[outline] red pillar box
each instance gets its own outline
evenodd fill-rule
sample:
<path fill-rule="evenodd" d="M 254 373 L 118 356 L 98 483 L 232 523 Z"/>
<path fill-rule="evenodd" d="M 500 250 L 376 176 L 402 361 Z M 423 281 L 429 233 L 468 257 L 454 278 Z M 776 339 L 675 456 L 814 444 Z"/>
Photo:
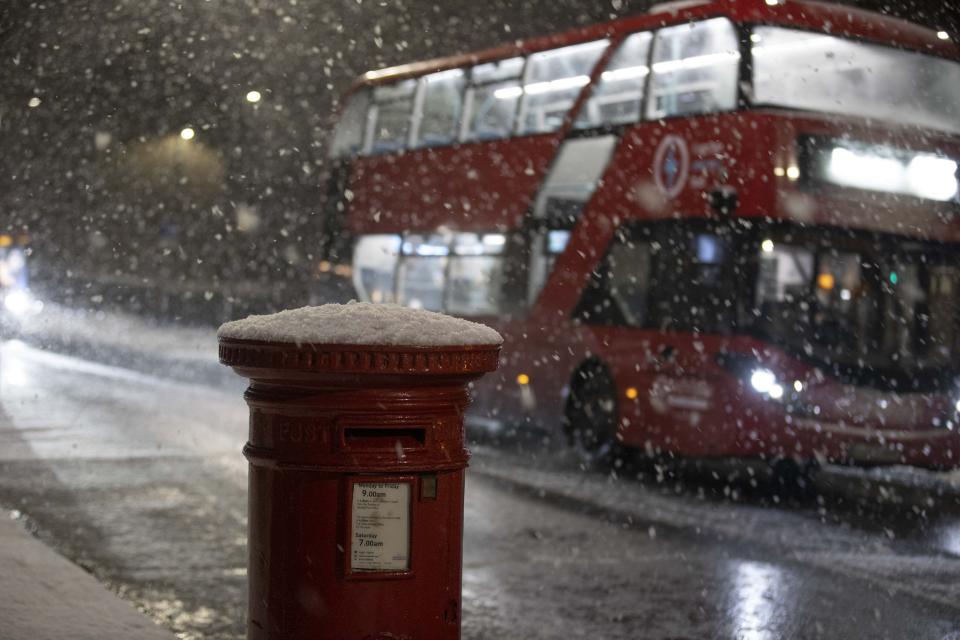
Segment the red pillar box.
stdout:
<path fill-rule="evenodd" d="M 245 395 L 250 411 L 249 441 L 244 450 L 249 462 L 249 639 L 372 640 L 438 640 L 459 638 L 464 475 L 469 455 L 464 446 L 463 412 L 470 401 L 466 384 L 497 367 L 501 337 L 485 326 L 435 313 L 389 305 L 353 303 L 299 309 L 227 323 L 218 332 L 220 361 L 251 381 Z"/>

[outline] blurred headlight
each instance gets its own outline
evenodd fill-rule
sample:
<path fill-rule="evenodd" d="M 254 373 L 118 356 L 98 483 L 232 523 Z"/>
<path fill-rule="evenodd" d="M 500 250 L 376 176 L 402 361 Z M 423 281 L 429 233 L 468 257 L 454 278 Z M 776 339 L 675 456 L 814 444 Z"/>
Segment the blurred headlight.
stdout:
<path fill-rule="evenodd" d="M 772 399 L 776 400 L 782 398 L 784 393 L 784 388 L 778 381 L 774 373 L 768 369 L 762 368 L 753 370 L 750 376 L 750 383 L 754 390 L 760 393 L 768 395 Z"/>
<path fill-rule="evenodd" d="M 27 291 L 21 289 L 8 292 L 4 298 L 4 306 L 9 312 L 15 315 L 22 315 L 28 312 L 32 307 L 32 302 L 31 297 Z"/>

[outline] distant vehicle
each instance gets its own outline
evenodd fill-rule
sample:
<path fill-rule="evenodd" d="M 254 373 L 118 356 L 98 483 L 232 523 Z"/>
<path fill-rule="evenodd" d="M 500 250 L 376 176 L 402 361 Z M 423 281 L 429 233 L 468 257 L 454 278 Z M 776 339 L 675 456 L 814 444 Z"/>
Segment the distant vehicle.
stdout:
<path fill-rule="evenodd" d="M 25 234 L 16 234 L 0 233 L 0 326 L 6 334 L 19 330 L 23 317 L 36 309 L 40 303 L 31 296 L 29 285 L 28 257 L 30 237 Z"/>
<path fill-rule="evenodd" d="M 429 308 L 488 321 L 506 336 L 503 367 L 477 390 L 478 412 L 492 428 L 510 424 L 564 436 L 590 450 L 604 451 L 617 444 L 659 455 L 761 457 L 773 463 L 824 460 L 954 467 L 960 463 L 960 213 L 957 176 L 960 142 L 960 51 L 949 35 L 846 6 L 786 1 L 738 0 L 665 6 L 660 11 L 475 53 L 368 72 L 349 91 L 332 144 L 331 221 L 342 220 L 354 238 L 353 277 L 359 298 Z"/>

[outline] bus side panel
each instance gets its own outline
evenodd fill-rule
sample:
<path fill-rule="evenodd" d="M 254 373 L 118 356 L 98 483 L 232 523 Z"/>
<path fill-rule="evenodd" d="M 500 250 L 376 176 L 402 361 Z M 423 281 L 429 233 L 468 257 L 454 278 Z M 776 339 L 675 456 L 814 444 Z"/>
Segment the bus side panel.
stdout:
<path fill-rule="evenodd" d="M 621 435 L 625 444 L 654 453 L 706 457 L 731 456 L 748 457 L 753 456 L 776 457 L 800 454 L 809 457 L 814 449 L 812 443 L 798 448 L 798 435 L 785 420 L 782 405 L 764 399 L 749 387 L 749 371 L 733 372 L 720 365 L 721 354 L 732 353 L 766 354 L 765 360 L 777 371 L 788 371 L 792 362 L 781 362 L 776 351 L 770 351 L 761 343 L 750 338 L 669 333 L 646 330 L 606 329 L 603 343 L 614 372 L 619 394 L 619 411 L 621 418 Z"/>
<path fill-rule="evenodd" d="M 566 251 L 559 258 L 535 309 L 540 326 L 559 315 L 569 320 L 591 274 L 610 245 L 615 229 L 628 219 L 663 219 L 714 215 L 710 195 L 712 191 L 736 190 L 738 205 L 757 212 L 771 210 L 774 194 L 771 165 L 773 131 L 741 113 L 643 123 L 626 132 L 597 191 L 573 233 Z M 655 330 L 584 326 L 579 357 L 593 356 L 609 366 L 617 388 L 621 438 L 628 445 L 664 453 L 676 452 L 688 455 L 757 455 L 778 438 L 770 433 L 773 421 L 750 410 L 738 412 L 742 383 L 718 367 L 714 359 L 723 338 L 661 333 Z"/>
<path fill-rule="evenodd" d="M 464 231 L 516 228 L 529 207 L 559 144 L 558 133 L 442 147 L 410 150 L 398 155 L 361 157 L 356 159 L 348 187 L 351 194 L 350 228 L 354 233 L 390 233 L 413 229 L 435 229 L 441 226 Z"/>
<path fill-rule="evenodd" d="M 734 113 L 640 123 L 625 133 L 601 185 L 589 206 L 594 211 L 619 220 L 634 218 L 661 220 L 681 215 L 687 217 L 719 215 L 718 202 L 734 203 L 737 215 L 743 213 L 764 215 L 772 211 L 775 195 L 773 172 L 774 159 L 780 152 L 775 147 L 778 139 L 772 127 L 750 113 Z"/>
<path fill-rule="evenodd" d="M 713 337 L 694 338 L 687 334 L 672 334 L 646 330 L 608 329 L 604 340 L 618 389 L 618 404 L 623 442 L 629 446 L 657 453 L 680 453 L 684 455 L 709 456 L 745 452 L 734 417 L 725 409 L 731 392 L 728 377 L 717 373 L 710 357 L 720 339 Z"/>

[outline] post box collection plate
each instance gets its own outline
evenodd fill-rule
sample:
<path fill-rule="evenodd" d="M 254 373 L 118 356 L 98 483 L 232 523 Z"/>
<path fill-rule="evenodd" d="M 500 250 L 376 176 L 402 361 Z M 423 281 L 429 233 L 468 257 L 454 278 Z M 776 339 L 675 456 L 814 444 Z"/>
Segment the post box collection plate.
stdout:
<path fill-rule="evenodd" d="M 378 482 L 359 481 L 351 483 L 350 555 L 350 572 L 407 572 L 410 567 L 410 522 L 411 482 Z"/>

